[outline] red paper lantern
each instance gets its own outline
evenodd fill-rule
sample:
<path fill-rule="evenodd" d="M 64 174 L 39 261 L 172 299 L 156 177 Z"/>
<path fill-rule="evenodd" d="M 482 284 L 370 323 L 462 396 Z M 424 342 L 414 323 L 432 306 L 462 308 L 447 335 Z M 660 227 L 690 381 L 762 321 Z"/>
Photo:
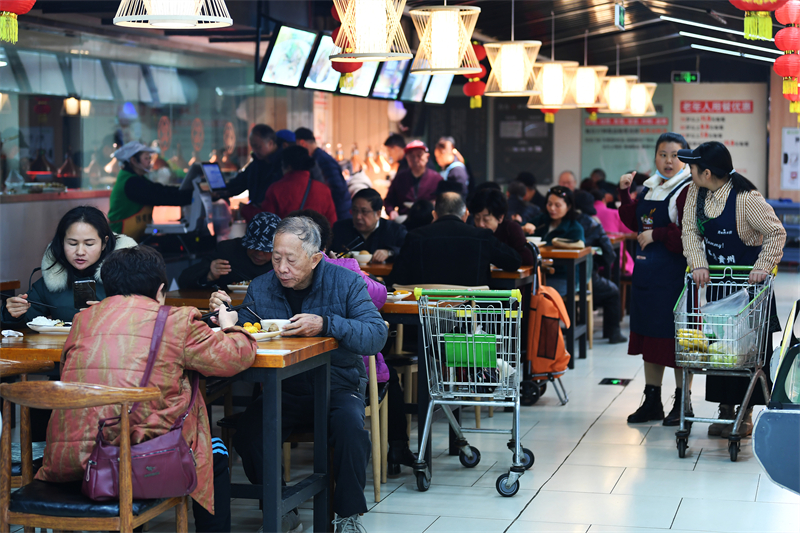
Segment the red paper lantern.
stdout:
<path fill-rule="evenodd" d="M 540 110 L 544 113 L 545 117 L 545 122 L 548 123 L 554 123 L 555 118 L 555 114 L 560 110 L 556 108 L 554 109 L 544 109 L 544 108 Z"/>
<path fill-rule="evenodd" d="M 477 43 L 473 44 L 473 50 L 475 54 L 478 61 L 480 61 L 484 60 L 487 56 L 485 48 L 481 45 Z"/>
<path fill-rule="evenodd" d="M 486 85 L 484 82 L 477 79 L 473 79 L 464 85 L 462 90 L 465 95 L 470 97 L 470 108 L 473 109 L 482 107 L 482 96 L 485 92 Z"/>
<path fill-rule="evenodd" d="M 331 8 L 331 14 L 335 21 L 342 23 L 337 9 L 335 5 L 334 4 Z"/>
<path fill-rule="evenodd" d="M 786 25 L 800 25 L 800 0 L 788 0 L 786 4 L 779 8 L 775 12 L 775 16 L 779 23 Z"/>
<path fill-rule="evenodd" d="M 797 78 L 800 77 L 800 56 L 793 54 L 786 54 L 777 58 L 773 66 L 774 71 L 783 78 L 783 94 L 797 94 Z"/>
<path fill-rule="evenodd" d="M 744 33 L 745 39 L 763 39 L 767 40 L 772 38 L 772 21 L 770 12 L 776 10 L 784 5 L 789 0 L 729 0 L 736 8 L 745 11 Z"/>
<path fill-rule="evenodd" d="M 775 36 L 775 43 L 777 48 L 783 51 L 796 51 L 800 50 L 800 28 L 791 26 L 779 30 Z"/>
<path fill-rule="evenodd" d="M 466 74 L 463 76 L 470 80 L 475 79 L 481 79 L 485 77 L 488 73 L 488 71 L 485 66 L 481 64 L 480 66 L 481 68 L 481 72 L 476 74 Z"/>
<path fill-rule="evenodd" d="M 343 75 L 340 79 L 339 84 L 340 88 L 344 87 L 353 88 L 353 77 L 352 73 L 360 69 L 364 63 L 360 62 L 331 62 L 332 68 Z"/>
<path fill-rule="evenodd" d="M 18 15 L 23 15 L 29 12 L 32 8 L 36 0 L 0 0 L 0 41 L 5 41 L 14 44 L 18 41 L 18 26 L 17 19 Z"/>

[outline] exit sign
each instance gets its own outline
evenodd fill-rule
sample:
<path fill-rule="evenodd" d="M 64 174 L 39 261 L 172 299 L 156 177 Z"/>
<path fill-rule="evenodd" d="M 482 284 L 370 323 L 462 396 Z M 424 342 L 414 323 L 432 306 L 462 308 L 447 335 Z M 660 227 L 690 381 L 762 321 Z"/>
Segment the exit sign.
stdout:
<path fill-rule="evenodd" d="M 624 31 L 625 29 L 625 8 L 622 3 L 615 4 L 614 19 L 615 25 L 619 30 Z"/>
<path fill-rule="evenodd" d="M 673 83 L 700 83 L 700 76 L 699 72 L 693 71 L 672 71 L 672 79 Z"/>

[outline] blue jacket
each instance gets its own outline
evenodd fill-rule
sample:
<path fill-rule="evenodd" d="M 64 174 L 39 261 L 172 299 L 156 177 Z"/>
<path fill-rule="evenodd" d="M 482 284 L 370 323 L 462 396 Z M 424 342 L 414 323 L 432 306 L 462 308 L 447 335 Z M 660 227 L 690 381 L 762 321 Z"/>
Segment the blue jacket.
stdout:
<path fill-rule="evenodd" d="M 320 335 L 336 338 L 339 348 L 331 352 L 331 366 L 347 369 L 357 368 L 361 377 L 366 378 L 362 355 L 376 354 L 384 347 L 388 334 L 388 329 L 368 293 L 366 283 L 358 274 L 322 260 L 315 269 L 311 292 L 302 304 L 302 312 L 321 316 L 327 319 L 325 329 Z M 249 286 L 245 301 L 255 301 L 254 312 L 264 319 L 288 319 L 292 317 L 290 305 L 284 294 L 284 289 L 274 271 L 255 278 Z M 245 309 L 239 312 L 239 324 L 246 322 L 255 322 L 259 320 Z"/>
<path fill-rule="evenodd" d="M 351 205 L 351 196 L 338 163 L 335 159 L 322 149 L 317 148 L 314 153 L 314 159 L 330 189 L 332 198 L 336 208 L 337 220 L 341 220 L 352 218 L 350 211 Z"/>

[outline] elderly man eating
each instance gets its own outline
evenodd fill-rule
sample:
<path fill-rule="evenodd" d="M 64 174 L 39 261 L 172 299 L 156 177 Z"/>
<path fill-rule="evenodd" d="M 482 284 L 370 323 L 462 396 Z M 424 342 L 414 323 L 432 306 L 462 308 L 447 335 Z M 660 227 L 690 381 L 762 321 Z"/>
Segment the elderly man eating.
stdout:
<path fill-rule="evenodd" d="M 284 328 L 282 335 L 303 337 L 330 336 L 338 341 L 339 347 L 331 353 L 330 410 L 329 416 L 330 442 L 334 449 L 333 470 L 336 484 L 333 507 L 339 518 L 334 521 L 337 532 L 363 531 L 359 515 L 368 511 L 363 491 L 366 481 L 366 469 L 371 447 L 368 433 L 364 428 L 364 394 L 367 380 L 362 355 L 378 353 L 386 341 L 388 330 L 367 291 L 366 284 L 358 274 L 322 260 L 320 232 L 315 223 L 308 217 L 290 217 L 281 221 L 275 231 L 272 260 L 274 270 L 251 281 L 245 301 L 255 300 L 253 311 L 260 317 L 272 319 L 290 319 L 292 323 Z M 262 399 L 258 398 L 247 409 L 240 419 L 234 441 L 234 447 L 241 457 L 246 474 L 252 483 L 261 485 L 263 468 Z M 282 398 L 282 436 L 285 441 L 296 427 L 311 424 L 313 417 L 313 399 L 311 379 L 305 373 L 283 381 Z M 226 293 L 220 291 L 212 294 L 209 307 L 213 310 L 231 299 Z M 259 318 L 246 311 L 239 314 L 239 322 L 256 322 Z"/>

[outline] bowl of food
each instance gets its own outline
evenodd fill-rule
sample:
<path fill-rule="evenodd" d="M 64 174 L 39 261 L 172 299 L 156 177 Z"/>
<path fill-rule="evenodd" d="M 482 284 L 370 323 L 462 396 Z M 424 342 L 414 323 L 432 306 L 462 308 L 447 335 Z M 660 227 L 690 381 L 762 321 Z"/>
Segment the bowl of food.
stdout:
<path fill-rule="evenodd" d="M 250 333 L 257 340 L 261 340 L 279 336 L 283 328 L 291 322 L 290 320 L 280 319 L 266 319 L 261 322 L 257 322 L 253 323 L 247 322 L 243 324 L 243 328 Z"/>
<path fill-rule="evenodd" d="M 354 254 L 354 258 L 358 261 L 359 264 L 363 266 L 367 264 L 371 261 L 373 255 L 366 251 L 362 251 L 355 255 Z"/>
<path fill-rule="evenodd" d="M 247 291 L 250 283 L 251 283 L 251 279 L 247 281 L 241 281 L 235 284 L 228 284 L 228 288 L 232 291 L 236 291 L 240 292 Z"/>
<path fill-rule="evenodd" d="M 402 290 L 397 290 L 392 292 L 388 292 L 387 297 L 387 301 L 392 302 L 396 302 L 404 299 L 408 297 L 411 293 L 410 291 Z"/>

